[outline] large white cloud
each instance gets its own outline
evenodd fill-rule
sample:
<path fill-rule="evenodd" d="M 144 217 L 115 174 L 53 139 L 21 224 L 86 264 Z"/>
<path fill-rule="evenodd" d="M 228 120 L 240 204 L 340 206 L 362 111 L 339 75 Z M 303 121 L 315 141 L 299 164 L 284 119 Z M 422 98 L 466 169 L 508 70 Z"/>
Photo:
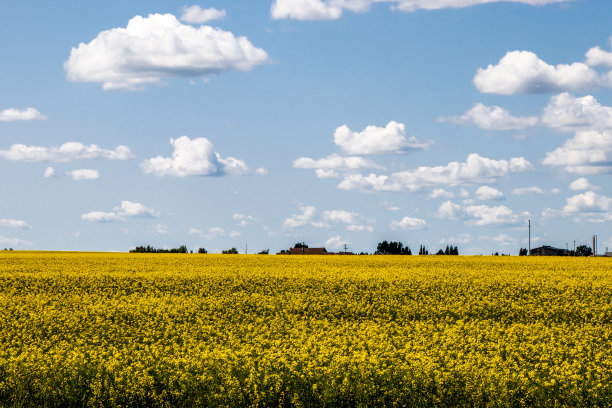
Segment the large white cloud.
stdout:
<path fill-rule="evenodd" d="M 597 46 L 590 49 L 586 54 L 586 64 L 593 66 L 603 66 L 608 68 L 612 68 L 612 52 L 604 51 L 598 46 Z M 612 38 L 610 38 L 610 43 L 612 46 Z"/>
<path fill-rule="evenodd" d="M 192 140 L 186 136 L 182 136 L 176 139 L 170 139 L 170 144 L 174 147 L 174 151 L 171 157 L 157 156 L 143 161 L 140 165 L 143 172 L 147 174 L 153 174 L 157 176 L 173 176 L 178 177 L 197 176 L 243 175 L 248 173 L 248 168 L 244 161 L 233 157 L 222 158 L 218 153 L 214 152 L 212 143 L 207 138 L 197 138 Z"/>
<path fill-rule="evenodd" d="M 197 24 L 201 24 L 209 21 L 216 20 L 220 20 L 226 18 L 226 11 L 213 8 L 202 9 L 199 5 L 194 5 L 192 6 L 184 6 L 182 9 L 182 14 L 180 20 L 188 23 Z"/>
<path fill-rule="evenodd" d="M 14 144 L 7 150 L 0 150 L 0 158 L 14 161 L 37 162 L 43 161 L 58 162 L 67 162 L 75 160 L 94 159 L 121 160 L 126 160 L 133 157 L 129 148 L 123 145 L 117 146 L 114 150 L 104 149 L 94 144 L 87 146 L 79 142 L 69 142 L 57 147 L 29 146 L 22 144 Z"/>
<path fill-rule="evenodd" d="M 583 129 L 612 129 L 612 107 L 602 105 L 591 95 L 576 98 L 568 93 L 562 93 L 552 97 L 543 112 L 541 120 L 544 125 L 565 131 L 573 131 Z"/>
<path fill-rule="evenodd" d="M 344 190 L 379 191 L 417 191 L 426 186 L 446 185 L 453 186 L 464 184 L 489 183 L 500 177 L 513 173 L 524 172 L 532 169 L 531 163 L 522 157 L 508 160 L 496 160 L 484 157 L 475 153 L 469 155 L 465 162 L 451 162 L 444 166 L 429 167 L 425 166 L 411 170 L 393 173 L 389 176 L 372 174 L 365 176 L 358 174 L 347 175 L 337 187 Z"/>
<path fill-rule="evenodd" d="M 583 91 L 593 89 L 606 84 L 597 72 L 584 63 L 561 64 L 556 66 L 550 65 L 538 58 L 535 53 L 527 51 L 510 51 L 495 65 L 490 65 L 486 68 L 479 68 L 473 80 L 474 84 L 478 90 L 485 93 L 504 94 L 517 94 L 540 93 L 568 91 Z"/>
<path fill-rule="evenodd" d="M 392 9 L 404 12 L 412 12 L 421 9 L 432 10 L 446 8 L 457 8 L 497 2 L 513 2 L 531 5 L 543 5 L 568 1 L 571 0 L 325 0 L 275 0 L 272 5 L 271 12 L 272 18 L 277 19 L 314 20 L 327 20 L 340 18 L 345 10 L 356 12 L 363 12 L 368 10 L 373 3 L 389 3 Z"/>
<path fill-rule="evenodd" d="M 477 226 L 500 225 L 513 225 L 519 223 L 522 218 L 507 207 L 502 205 L 498 206 L 474 205 L 464 206 L 448 201 L 440 205 L 436 213 L 436 218 L 447 219 L 464 219 L 467 224 Z"/>
<path fill-rule="evenodd" d="M 207 26 L 196 27 L 180 23 L 176 17 L 170 14 L 151 14 L 147 17 L 135 16 L 130 20 L 125 28 L 115 28 L 101 32 L 89 43 L 80 43 L 77 48 L 72 48 L 69 59 L 64 64 L 68 80 L 83 82 L 101 82 L 104 89 L 142 89 L 146 84 L 159 83 L 164 77 L 190 77 L 207 75 L 235 70 L 246 71 L 269 60 L 267 53 L 262 49 L 256 47 L 245 37 L 237 37 L 229 32 Z"/>
<path fill-rule="evenodd" d="M 397 221 L 392 221 L 390 225 L 391 229 L 414 230 L 421 230 L 426 228 L 427 224 L 426 220 L 422 219 L 405 216 L 401 220 Z"/>
<path fill-rule="evenodd" d="M 32 107 L 28 107 L 28 108 L 21 110 L 13 108 L 3 109 L 5 110 L 0 111 L 0 122 L 19 121 L 41 120 L 45 120 L 48 118 L 43 115 L 36 109 Z"/>
<path fill-rule="evenodd" d="M 583 130 L 576 133 L 574 137 L 569 139 L 560 147 L 552 151 L 547 153 L 543 161 L 544 165 L 563 167 L 568 173 L 587 174 L 595 174 L 608 173 L 612 172 L 612 130 L 601 131 L 593 130 Z"/>
<path fill-rule="evenodd" d="M 420 143 L 412 136 L 407 138 L 404 124 L 391 121 L 384 127 L 368 126 L 361 132 L 354 132 L 345 125 L 338 127 L 334 133 L 334 143 L 347 153 L 353 155 L 364 155 L 394 153 L 402 153 L 409 150 L 422 149 L 430 145 L 427 143 Z"/>
<path fill-rule="evenodd" d="M 542 211 L 542 215 L 546 217 L 555 216 L 572 216 L 576 222 L 586 221 L 595 223 L 612 221 L 612 198 L 598 194 L 592 191 L 588 191 L 573 196 L 566 199 L 566 204 L 561 210 L 557 210 L 548 208 Z"/>
<path fill-rule="evenodd" d="M 0 227 L 14 228 L 25 229 L 29 229 L 30 227 L 25 221 L 21 220 L 11 219 L 1 218 L 0 221 Z"/>
<path fill-rule="evenodd" d="M 512 116 L 508 110 L 498 106 L 487 106 L 481 103 L 476 103 L 470 110 L 466 111 L 463 115 L 459 116 L 445 118 L 445 117 L 438 119 L 441 121 L 446 121 L 459 124 L 474 125 L 482 129 L 489 130 L 522 130 L 529 127 L 535 126 L 538 122 L 538 118 L 533 116 L 527 117 L 520 117 Z"/>

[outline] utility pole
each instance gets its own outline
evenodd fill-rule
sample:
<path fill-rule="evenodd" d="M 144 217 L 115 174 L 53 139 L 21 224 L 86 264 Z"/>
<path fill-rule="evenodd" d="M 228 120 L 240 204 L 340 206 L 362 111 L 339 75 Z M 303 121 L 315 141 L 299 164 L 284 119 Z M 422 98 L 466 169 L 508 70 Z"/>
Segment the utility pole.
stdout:
<path fill-rule="evenodd" d="M 531 255 L 531 227 L 530 220 L 529 218 L 528 223 L 529 236 L 528 241 L 529 250 L 528 254 Z"/>
<path fill-rule="evenodd" d="M 344 252 L 345 254 L 349 251 L 347 251 L 347 246 L 345 242 L 344 247 Z"/>

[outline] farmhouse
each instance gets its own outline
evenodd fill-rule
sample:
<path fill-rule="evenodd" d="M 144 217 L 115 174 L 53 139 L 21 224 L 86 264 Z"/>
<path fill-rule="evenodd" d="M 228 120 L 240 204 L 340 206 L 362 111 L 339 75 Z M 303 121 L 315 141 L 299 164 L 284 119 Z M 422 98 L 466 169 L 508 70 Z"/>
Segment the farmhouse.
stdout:
<path fill-rule="evenodd" d="M 549 246 L 544 245 L 544 246 L 533 248 L 532 247 L 530 255 L 535 256 L 570 256 L 569 250 L 556 248 Z"/>

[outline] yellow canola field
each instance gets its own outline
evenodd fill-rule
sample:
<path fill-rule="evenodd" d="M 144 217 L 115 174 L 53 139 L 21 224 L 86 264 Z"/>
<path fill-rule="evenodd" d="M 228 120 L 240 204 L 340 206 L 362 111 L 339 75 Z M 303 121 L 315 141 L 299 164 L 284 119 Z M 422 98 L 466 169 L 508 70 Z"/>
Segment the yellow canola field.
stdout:
<path fill-rule="evenodd" d="M 608 406 L 612 405 L 612 259 L 574 258 L 417 256 L 294 256 L 0 252 L 0 406 L 115 407 L 157 406 L 164 407 L 266 407 L 273 406 L 380 407 L 517 407 Z"/>

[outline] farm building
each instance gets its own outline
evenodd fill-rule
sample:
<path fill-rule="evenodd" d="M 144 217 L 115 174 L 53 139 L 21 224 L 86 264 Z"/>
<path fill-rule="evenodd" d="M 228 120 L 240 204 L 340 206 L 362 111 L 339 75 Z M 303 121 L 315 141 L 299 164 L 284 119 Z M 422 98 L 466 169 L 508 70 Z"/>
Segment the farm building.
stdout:
<path fill-rule="evenodd" d="M 564 249 L 556 248 L 549 246 L 544 245 L 544 246 L 533 248 L 532 247 L 530 255 L 535 256 L 567 256 L 570 254 L 568 250 Z"/>

